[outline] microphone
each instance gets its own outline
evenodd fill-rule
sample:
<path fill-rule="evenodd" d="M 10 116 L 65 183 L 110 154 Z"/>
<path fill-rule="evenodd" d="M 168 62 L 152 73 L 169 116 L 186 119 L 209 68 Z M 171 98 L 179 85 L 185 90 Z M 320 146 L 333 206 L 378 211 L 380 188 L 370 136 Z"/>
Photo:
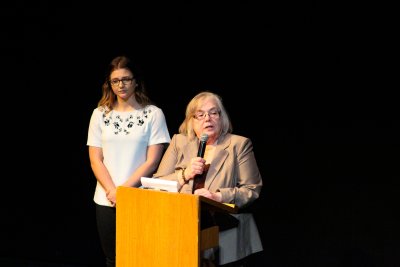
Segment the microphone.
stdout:
<path fill-rule="evenodd" d="M 203 158 L 205 153 L 206 145 L 208 139 L 208 135 L 204 133 L 203 133 L 200 138 L 200 141 L 197 156 Z M 192 192 L 192 195 L 196 189 L 204 187 L 205 174 L 204 173 L 200 175 L 196 175 L 193 179 L 193 183 Z"/>
<path fill-rule="evenodd" d="M 208 135 L 204 133 L 203 133 L 200 138 L 200 140 L 197 156 L 203 158 L 204 156 L 206 145 L 206 143 L 208 139 Z"/>

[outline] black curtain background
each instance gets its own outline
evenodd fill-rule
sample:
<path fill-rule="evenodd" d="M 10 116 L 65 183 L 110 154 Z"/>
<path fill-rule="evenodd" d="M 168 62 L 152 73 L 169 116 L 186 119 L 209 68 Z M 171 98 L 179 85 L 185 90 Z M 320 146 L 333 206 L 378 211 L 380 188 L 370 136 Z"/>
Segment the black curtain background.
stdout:
<path fill-rule="evenodd" d="M 4 264 L 38 262 L 55 265 L 102 266 L 103 261 L 96 230 L 93 198 L 95 183 L 89 164 L 86 144 L 87 130 L 91 113 L 101 96 L 101 86 L 108 63 L 116 55 L 127 54 L 142 67 L 151 97 L 165 113 L 171 135 L 177 132 L 189 100 L 201 90 L 211 90 L 221 95 L 233 122 L 234 133 L 251 138 L 264 183 L 261 197 L 252 207 L 262 237 L 264 251 L 257 256 L 253 266 L 400 266 L 397 203 L 399 188 L 399 141 L 400 125 L 395 85 L 385 83 L 392 72 L 381 61 L 387 53 L 377 20 L 377 11 L 343 2 L 320 3 L 316 1 L 260 3 L 233 0 L 229 1 L 197 1 L 154 3 L 130 3 L 116 2 L 83 6 L 82 3 L 63 2 L 8 3 L 2 8 L 3 108 L 2 212 L 0 257 Z"/>

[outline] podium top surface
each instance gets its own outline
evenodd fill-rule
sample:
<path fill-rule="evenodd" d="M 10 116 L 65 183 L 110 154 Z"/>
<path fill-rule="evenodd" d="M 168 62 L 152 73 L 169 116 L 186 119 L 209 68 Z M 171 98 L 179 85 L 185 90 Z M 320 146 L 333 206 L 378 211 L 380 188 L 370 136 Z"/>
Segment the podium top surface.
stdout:
<path fill-rule="evenodd" d="M 238 209 L 237 206 L 232 207 L 232 206 L 222 203 L 218 202 L 208 198 L 202 196 L 198 196 L 201 202 L 207 205 L 209 209 L 213 207 L 220 211 L 224 211 L 228 213 L 234 213 L 234 214 L 238 213 Z"/>

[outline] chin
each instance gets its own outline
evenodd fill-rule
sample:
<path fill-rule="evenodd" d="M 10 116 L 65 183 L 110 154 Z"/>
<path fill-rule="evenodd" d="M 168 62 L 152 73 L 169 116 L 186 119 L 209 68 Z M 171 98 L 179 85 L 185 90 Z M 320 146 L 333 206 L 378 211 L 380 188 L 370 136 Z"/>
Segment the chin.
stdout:
<path fill-rule="evenodd" d="M 202 133 L 204 133 L 208 135 L 209 137 L 215 135 L 215 131 L 213 130 L 204 129 Z"/>

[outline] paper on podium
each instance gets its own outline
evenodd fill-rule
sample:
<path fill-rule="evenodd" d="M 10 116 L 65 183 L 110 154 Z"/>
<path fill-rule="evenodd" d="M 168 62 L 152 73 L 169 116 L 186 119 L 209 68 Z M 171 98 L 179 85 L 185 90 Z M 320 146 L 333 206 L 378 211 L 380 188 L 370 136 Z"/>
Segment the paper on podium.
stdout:
<path fill-rule="evenodd" d="M 178 182 L 176 181 L 167 180 L 158 178 L 141 177 L 141 183 L 144 189 L 151 189 L 163 191 L 174 192 L 178 192 Z"/>

